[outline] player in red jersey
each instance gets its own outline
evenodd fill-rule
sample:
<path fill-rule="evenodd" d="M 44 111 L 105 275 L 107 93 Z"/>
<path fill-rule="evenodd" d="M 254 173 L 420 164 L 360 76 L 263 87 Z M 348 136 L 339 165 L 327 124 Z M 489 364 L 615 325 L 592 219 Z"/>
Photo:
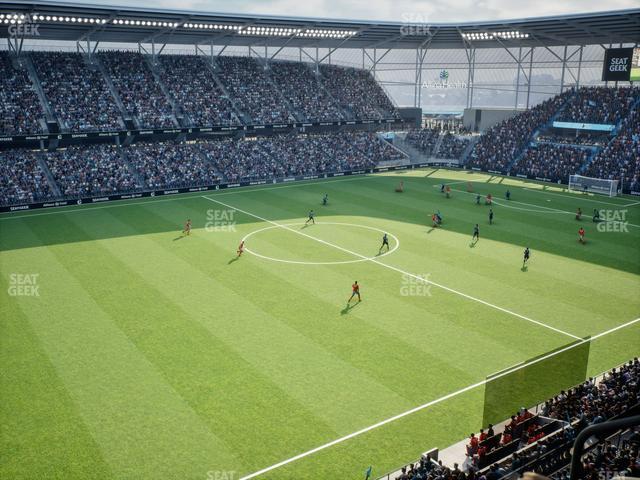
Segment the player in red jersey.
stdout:
<path fill-rule="evenodd" d="M 487 205 L 492 205 L 492 194 L 490 193 L 486 195 L 485 204 Z"/>
<path fill-rule="evenodd" d="M 350 298 L 348 300 L 348 304 L 352 300 L 355 295 L 356 297 L 357 295 L 359 303 L 361 301 L 361 297 L 360 295 L 359 288 L 360 288 L 358 283 L 357 280 L 356 280 L 352 286 L 352 294 Z"/>
<path fill-rule="evenodd" d="M 192 223 L 191 219 L 188 219 L 185 225 L 184 229 L 182 233 L 185 235 L 190 235 Z"/>
<path fill-rule="evenodd" d="M 585 243 L 585 238 L 584 240 L 585 235 L 585 231 L 584 228 L 581 227 L 578 232 L 579 237 L 579 241 L 582 243 Z"/>
<path fill-rule="evenodd" d="M 239 258 L 242 254 L 244 250 L 244 245 L 245 241 L 243 240 L 242 240 L 238 247 L 237 251 L 237 255 Z"/>

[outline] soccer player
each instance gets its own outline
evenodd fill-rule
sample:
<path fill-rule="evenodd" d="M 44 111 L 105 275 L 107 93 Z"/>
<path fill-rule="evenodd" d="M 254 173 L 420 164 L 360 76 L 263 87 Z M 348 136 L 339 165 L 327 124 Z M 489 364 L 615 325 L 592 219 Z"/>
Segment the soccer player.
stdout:
<path fill-rule="evenodd" d="M 445 183 L 441 184 L 440 191 L 442 193 L 446 192 L 445 191 L 445 184 L 443 184 Z"/>
<path fill-rule="evenodd" d="M 313 210 L 310 210 L 308 215 L 308 219 L 305 223 L 306 226 L 309 222 L 312 222 L 314 225 L 315 223 L 315 218 L 314 220 L 315 214 Z"/>
<path fill-rule="evenodd" d="M 191 219 L 188 219 L 184 226 L 183 235 L 190 235 L 192 223 Z"/>
<path fill-rule="evenodd" d="M 492 205 L 492 196 L 490 192 L 489 194 L 487 194 L 485 202 L 486 205 Z"/>
<path fill-rule="evenodd" d="M 580 221 L 582 216 L 582 211 L 580 207 L 579 206 L 576 212 L 576 220 Z"/>
<path fill-rule="evenodd" d="M 476 243 L 479 239 L 479 225 L 477 224 L 475 224 L 473 234 L 472 241 L 474 241 L 475 239 Z"/>
<path fill-rule="evenodd" d="M 359 289 L 360 288 L 357 281 L 357 279 L 352 286 L 352 294 L 350 298 L 348 300 L 348 304 L 352 300 L 355 295 L 356 297 L 357 295 L 359 303 L 361 300 Z"/>
<path fill-rule="evenodd" d="M 242 254 L 244 250 L 244 245 L 245 241 L 243 240 L 242 240 L 238 247 L 237 251 L 237 255 L 239 258 Z"/>
<path fill-rule="evenodd" d="M 494 214 L 492 208 L 491 208 L 489 212 L 489 222 L 491 225 L 493 220 Z"/>
<path fill-rule="evenodd" d="M 506 200 L 510 200 L 511 196 L 511 193 L 509 189 L 508 188 L 505 194 L 505 196 Z"/>
<path fill-rule="evenodd" d="M 451 188 L 448 184 L 446 187 L 446 198 L 450 198 L 451 194 Z"/>
<path fill-rule="evenodd" d="M 594 209 L 593 214 L 593 222 L 595 223 L 600 221 L 600 215 L 598 210 L 596 209 Z"/>
<path fill-rule="evenodd" d="M 379 250 L 379 253 L 381 253 L 382 249 L 386 246 L 388 252 L 390 247 L 389 244 L 387 232 L 386 234 L 385 232 L 382 238 L 382 244 Z"/>
<path fill-rule="evenodd" d="M 585 242 L 585 238 L 584 240 L 585 235 L 585 231 L 583 227 L 580 227 L 579 231 L 578 232 L 579 238 L 579 242 L 584 244 Z"/>
<path fill-rule="evenodd" d="M 401 180 L 398 186 L 399 187 L 396 187 L 395 191 L 399 193 L 402 193 L 404 190 L 404 182 L 402 181 Z"/>
<path fill-rule="evenodd" d="M 322 204 L 324 206 L 326 206 L 328 203 L 328 194 L 325 193 L 323 197 Z"/>
<path fill-rule="evenodd" d="M 480 202 L 481 198 L 480 194 L 477 194 L 476 197 L 476 204 L 479 205 L 480 205 Z"/>
<path fill-rule="evenodd" d="M 524 251 L 523 260 L 523 268 L 525 268 L 527 263 L 530 258 L 530 251 L 528 247 L 526 247 Z"/>

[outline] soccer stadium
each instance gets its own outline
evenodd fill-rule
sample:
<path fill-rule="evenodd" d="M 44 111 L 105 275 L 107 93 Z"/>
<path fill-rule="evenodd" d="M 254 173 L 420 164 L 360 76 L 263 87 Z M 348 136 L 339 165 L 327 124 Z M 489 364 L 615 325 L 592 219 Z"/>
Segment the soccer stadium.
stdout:
<path fill-rule="evenodd" d="M 368 11 L 359 2 L 132 2 L 128 4 L 38 1 L 0 2 L 0 479 L 133 479 L 598 480 L 640 478 L 640 9 L 627 0 L 600 3 L 600 10 L 571 11 L 570 2 L 524 1 L 502 13 L 499 0 L 473 2 L 485 19 L 435 0 L 448 17 L 400 10 L 418 2 L 371 0 Z"/>

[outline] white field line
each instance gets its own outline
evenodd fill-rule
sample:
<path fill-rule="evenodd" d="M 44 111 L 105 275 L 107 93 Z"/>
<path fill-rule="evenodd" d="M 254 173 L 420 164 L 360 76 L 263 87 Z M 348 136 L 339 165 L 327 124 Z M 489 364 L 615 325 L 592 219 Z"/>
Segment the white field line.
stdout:
<path fill-rule="evenodd" d="M 124 203 L 114 203 L 93 207 L 84 207 L 78 204 L 77 208 L 64 209 L 62 210 L 58 209 L 50 211 L 24 215 L 17 215 L 6 212 L 0 216 L 0 221 L 7 220 L 48 215 L 74 213 L 112 208 L 135 205 L 142 206 L 149 204 L 189 199 L 190 198 L 199 198 L 203 192 L 185 192 L 185 193 L 173 195 L 169 198 L 163 198 L 152 200 L 144 200 L 153 197 L 147 197 L 139 198 L 137 201 Z M 227 190 L 215 190 L 207 191 L 209 195 L 220 196 L 259 191 L 273 190 L 286 188 L 301 187 L 314 184 L 321 184 L 354 181 L 372 178 L 367 175 L 354 176 L 354 177 L 329 180 L 319 179 L 269 187 L 267 186 L 245 187 Z M 70 206 L 60 207 L 65 208 Z"/>
<path fill-rule="evenodd" d="M 638 205 L 640 204 L 640 201 L 636 201 L 638 202 L 633 202 L 622 206 L 627 207 Z"/>
<path fill-rule="evenodd" d="M 584 198 L 585 194 L 582 193 L 568 194 L 553 192 L 546 191 L 538 189 L 527 187 L 523 187 L 523 189 L 528 191 L 535 192 L 548 195 L 553 195 L 558 196 L 569 199 L 573 199 L 595 203 L 617 206 L 626 206 L 619 203 L 610 202 L 588 198 Z"/>
<path fill-rule="evenodd" d="M 427 284 L 433 285 L 447 291 L 487 306 L 551 330 L 574 339 L 580 340 L 580 337 L 525 316 L 454 289 L 410 273 L 393 266 L 360 254 L 337 245 L 307 234 L 296 229 L 291 228 L 286 225 L 273 221 L 252 213 L 203 195 L 202 197 L 208 200 L 219 204 L 227 208 L 232 209 L 252 217 L 279 227 L 315 241 L 358 257 L 362 259 L 366 259 L 371 262 L 410 277 Z"/>
<path fill-rule="evenodd" d="M 521 202 L 513 200 L 509 200 L 508 203 L 514 203 L 531 207 L 547 210 L 551 213 L 560 213 L 572 215 L 576 213 L 546 206 Z M 539 210 L 530 210 L 514 207 L 500 201 L 493 199 L 494 204 L 507 208 L 511 208 L 523 211 L 529 211 L 535 213 L 547 213 Z M 640 228 L 640 225 L 630 223 L 625 221 L 613 220 L 604 220 L 600 223 L 618 223 Z M 478 195 L 475 193 L 457 189 L 450 189 L 453 191 L 470 195 Z M 626 207 L 626 205 L 619 204 L 618 207 Z"/>
<path fill-rule="evenodd" d="M 475 383 L 431 401 L 416 407 L 349 434 L 282 461 L 240 478 L 240 480 L 248 480 L 269 472 L 326 449 L 373 430 L 450 399 L 469 391 L 492 382 L 505 376 L 579 346 L 587 342 L 595 340 L 632 325 L 640 321 L 640 317 L 589 338 L 582 339 L 563 348 L 543 356 L 502 371 L 494 376 Z"/>

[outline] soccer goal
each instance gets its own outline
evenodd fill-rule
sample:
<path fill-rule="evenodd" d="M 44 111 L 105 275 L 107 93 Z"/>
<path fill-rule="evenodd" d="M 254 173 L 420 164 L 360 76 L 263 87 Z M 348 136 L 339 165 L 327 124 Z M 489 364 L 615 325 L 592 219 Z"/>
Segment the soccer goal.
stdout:
<path fill-rule="evenodd" d="M 606 195 L 612 197 L 618 195 L 618 180 L 602 179 L 589 177 L 578 175 L 570 175 L 568 184 L 569 190 L 594 193 Z"/>

